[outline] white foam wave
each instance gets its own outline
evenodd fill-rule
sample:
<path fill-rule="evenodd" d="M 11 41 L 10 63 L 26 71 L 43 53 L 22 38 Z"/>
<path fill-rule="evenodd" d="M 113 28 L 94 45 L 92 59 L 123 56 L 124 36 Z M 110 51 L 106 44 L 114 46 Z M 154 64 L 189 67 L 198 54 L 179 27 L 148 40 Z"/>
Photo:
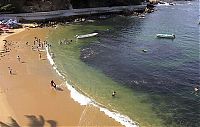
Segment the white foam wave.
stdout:
<path fill-rule="evenodd" d="M 55 71 L 56 71 L 56 73 L 64 79 L 66 78 L 57 70 L 57 66 L 56 66 L 54 61 L 50 54 L 48 46 L 46 46 L 46 48 L 47 58 L 50 63 Z"/>
<path fill-rule="evenodd" d="M 138 127 L 139 125 L 131 120 L 128 116 L 122 115 L 120 113 L 108 110 L 109 109 L 104 108 L 104 106 L 99 106 L 102 104 L 99 104 L 93 100 L 86 96 L 85 96 L 77 91 L 75 88 L 66 81 L 65 84 L 70 92 L 71 98 L 75 101 L 79 103 L 81 105 L 86 105 L 90 104 L 96 107 L 97 107 L 108 116 L 112 118 L 123 125 L 127 127 Z M 47 58 L 52 66 L 58 74 L 60 76 L 64 79 L 66 78 L 57 70 L 57 66 L 56 66 L 54 61 L 50 54 L 48 46 L 47 48 L 46 46 Z"/>
<path fill-rule="evenodd" d="M 100 108 L 100 111 L 104 112 L 106 115 L 112 118 L 117 121 L 123 125 L 127 127 L 139 127 L 139 124 L 135 122 L 132 121 L 128 116 L 122 115 L 121 114 L 117 112 L 113 112 L 105 108 L 97 106 L 98 107 Z"/>
<path fill-rule="evenodd" d="M 67 81 L 66 80 L 66 85 L 67 87 L 70 91 L 71 96 L 74 100 L 75 101 L 77 102 L 81 105 L 87 105 L 92 103 L 93 101 L 89 98 L 85 96 L 84 95 L 79 93 L 73 86 L 69 85 Z"/>

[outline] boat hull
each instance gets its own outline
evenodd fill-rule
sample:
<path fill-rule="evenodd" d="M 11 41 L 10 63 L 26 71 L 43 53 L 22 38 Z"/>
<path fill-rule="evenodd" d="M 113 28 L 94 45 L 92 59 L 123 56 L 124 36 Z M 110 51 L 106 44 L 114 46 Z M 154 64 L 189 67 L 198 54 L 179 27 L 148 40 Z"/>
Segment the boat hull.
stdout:
<path fill-rule="evenodd" d="M 92 34 L 80 35 L 76 35 L 76 37 L 77 39 L 81 39 L 91 37 L 95 36 L 99 33 L 90 33 Z"/>
<path fill-rule="evenodd" d="M 156 37 L 159 38 L 174 39 L 175 39 L 175 35 L 173 34 L 157 34 Z"/>

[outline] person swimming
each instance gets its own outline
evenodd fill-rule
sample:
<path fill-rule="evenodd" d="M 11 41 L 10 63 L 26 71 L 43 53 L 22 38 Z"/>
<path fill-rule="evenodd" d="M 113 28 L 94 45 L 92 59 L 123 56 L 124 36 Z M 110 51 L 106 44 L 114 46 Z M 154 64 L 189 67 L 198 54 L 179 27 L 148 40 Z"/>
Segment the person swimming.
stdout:
<path fill-rule="evenodd" d="M 194 90 L 196 93 L 199 92 L 199 86 L 195 86 L 194 89 Z"/>
<path fill-rule="evenodd" d="M 198 95 L 200 91 L 200 89 L 198 85 L 194 86 L 194 94 L 198 96 Z"/>
<path fill-rule="evenodd" d="M 113 91 L 112 95 L 113 97 L 116 96 L 116 91 Z"/>

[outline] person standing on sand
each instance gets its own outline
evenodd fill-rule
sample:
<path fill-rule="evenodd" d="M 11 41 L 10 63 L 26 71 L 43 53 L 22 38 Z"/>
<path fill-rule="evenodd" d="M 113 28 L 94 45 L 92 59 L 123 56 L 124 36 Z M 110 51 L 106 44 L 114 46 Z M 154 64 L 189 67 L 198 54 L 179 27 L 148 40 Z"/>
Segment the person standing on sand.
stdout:
<path fill-rule="evenodd" d="M 56 89 L 57 86 L 56 85 L 54 81 L 52 79 L 50 83 L 52 85 L 50 86 Z"/>
<path fill-rule="evenodd" d="M 39 53 L 39 59 L 41 59 L 41 53 Z"/>
<path fill-rule="evenodd" d="M 21 57 L 17 56 L 18 61 L 20 62 L 20 58 Z"/>
<path fill-rule="evenodd" d="M 9 74 L 12 75 L 12 70 L 9 66 L 8 68 L 9 70 Z"/>
<path fill-rule="evenodd" d="M 44 46 L 42 42 L 41 47 L 43 50 L 44 48 Z"/>

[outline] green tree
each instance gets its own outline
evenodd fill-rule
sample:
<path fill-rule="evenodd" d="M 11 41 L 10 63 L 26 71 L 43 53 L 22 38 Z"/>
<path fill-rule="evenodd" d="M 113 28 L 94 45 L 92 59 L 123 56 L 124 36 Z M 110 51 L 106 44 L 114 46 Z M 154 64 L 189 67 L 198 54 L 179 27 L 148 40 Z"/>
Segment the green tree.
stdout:
<path fill-rule="evenodd" d="M 1 12 L 10 12 L 15 10 L 15 7 L 11 4 L 6 4 L 8 5 L 1 6 L 0 9 Z"/>

